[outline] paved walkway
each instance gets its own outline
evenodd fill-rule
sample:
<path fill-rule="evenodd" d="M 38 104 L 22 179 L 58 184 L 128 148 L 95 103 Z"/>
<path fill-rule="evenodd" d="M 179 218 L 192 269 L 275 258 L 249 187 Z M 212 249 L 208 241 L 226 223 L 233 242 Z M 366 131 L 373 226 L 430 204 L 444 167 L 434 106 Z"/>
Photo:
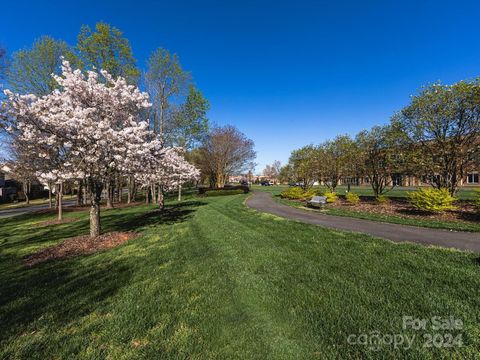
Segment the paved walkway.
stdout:
<path fill-rule="evenodd" d="M 0 218 L 5 218 L 28 213 L 33 213 L 41 210 L 48 209 L 49 207 L 48 203 L 44 203 L 46 204 L 39 204 L 22 207 L 16 208 L 6 209 L 0 210 Z M 68 206 L 72 206 L 76 204 L 75 200 L 67 200 L 62 202 L 64 207 Z"/>
<path fill-rule="evenodd" d="M 248 206 L 259 211 L 302 222 L 343 230 L 365 233 L 378 237 L 398 242 L 413 242 L 425 245 L 433 245 L 462 250 L 467 250 L 476 252 L 480 252 L 480 233 L 459 232 L 437 229 L 433 229 L 396 224 L 392 224 L 360 219 L 345 217 L 328 215 L 317 212 L 300 209 L 285 205 L 280 204 L 274 201 L 269 193 L 257 191 L 246 201 Z"/>

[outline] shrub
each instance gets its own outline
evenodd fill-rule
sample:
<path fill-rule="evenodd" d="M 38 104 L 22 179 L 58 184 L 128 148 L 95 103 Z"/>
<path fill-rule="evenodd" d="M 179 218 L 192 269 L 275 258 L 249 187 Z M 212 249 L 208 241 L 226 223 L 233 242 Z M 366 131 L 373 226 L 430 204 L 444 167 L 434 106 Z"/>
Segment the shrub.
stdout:
<path fill-rule="evenodd" d="M 332 203 L 336 202 L 337 198 L 337 194 L 334 192 L 328 191 L 324 193 L 324 195 L 326 198 L 326 202 L 328 203 Z"/>
<path fill-rule="evenodd" d="M 346 201 L 349 203 L 354 205 L 359 203 L 360 202 L 360 198 L 359 195 L 353 192 L 347 192 L 346 197 Z"/>
<path fill-rule="evenodd" d="M 480 190 L 478 189 L 477 188 L 474 202 L 474 205 L 478 213 L 480 213 Z"/>
<path fill-rule="evenodd" d="M 286 198 L 291 200 L 295 200 L 302 199 L 304 195 L 304 192 L 302 188 L 298 187 L 290 187 L 290 188 L 282 192 L 280 195 L 282 198 Z"/>
<path fill-rule="evenodd" d="M 235 195 L 240 194 L 244 194 L 244 190 L 240 189 L 235 189 L 233 190 L 209 190 L 205 192 L 205 195 L 209 197 L 216 196 Z"/>
<path fill-rule="evenodd" d="M 318 191 L 314 189 L 309 189 L 308 191 L 304 192 L 302 196 L 302 200 L 309 200 L 314 196 L 316 196 Z"/>
<path fill-rule="evenodd" d="M 390 200 L 387 196 L 383 195 L 379 195 L 376 197 L 376 201 L 380 204 L 386 204 L 390 202 Z"/>
<path fill-rule="evenodd" d="M 203 195 L 207 192 L 220 191 L 226 191 L 241 190 L 245 193 L 248 193 L 250 189 L 249 188 L 248 186 L 244 185 L 239 185 L 233 186 L 228 184 L 222 188 L 216 188 L 202 187 L 198 187 L 198 193 L 199 195 Z"/>
<path fill-rule="evenodd" d="M 408 196 L 412 205 L 417 209 L 424 211 L 433 212 L 442 212 L 448 210 L 452 210 L 456 207 L 452 204 L 456 199 L 451 195 L 447 189 L 422 188 L 414 192 L 409 193 Z"/>

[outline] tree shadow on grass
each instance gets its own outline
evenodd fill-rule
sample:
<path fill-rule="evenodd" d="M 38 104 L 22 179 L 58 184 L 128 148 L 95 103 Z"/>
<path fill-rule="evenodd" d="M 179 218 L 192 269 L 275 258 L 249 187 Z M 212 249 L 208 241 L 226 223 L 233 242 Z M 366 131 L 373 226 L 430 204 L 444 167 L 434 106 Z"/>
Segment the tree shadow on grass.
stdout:
<path fill-rule="evenodd" d="M 94 266 L 85 267 L 76 259 L 57 262 L 50 262 L 28 269 L 23 267 L 14 271 L 3 272 L 1 277 L 0 306 L 1 321 L 0 326 L 0 342 L 15 336 L 20 336 L 25 333 L 35 331 L 45 325 L 53 324 L 57 327 L 64 326 L 75 320 L 103 307 L 105 302 L 121 288 L 127 284 L 131 275 L 130 265 L 117 261 L 112 261 Z"/>
<path fill-rule="evenodd" d="M 88 233 L 88 219 L 83 219 L 76 222 L 42 229 L 32 228 L 21 229 L 22 218 L 13 220 L 8 226 L 4 223 L 0 224 L 0 228 L 7 229 L 12 226 L 19 229 L 7 232 L 16 238 L 0 245 L 0 320 L 0 342 L 9 341 L 27 332 L 31 332 L 43 326 L 53 326 L 57 328 L 70 324 L 88 314 L 105 311 L 110 298 L 123 287 L 128 285 L 137 264 L 134 259 L 125 258 L 117 261 L 108 251 L 100 253 L 94 258 L 79 257 L 47 262 L 30 268 L 23 266 L 21 260 L 24 254 L 24 249 L 33 246 L 39 246 L 82 234 Z M 139 231 L 145 227 L 182 222 L 190 218 L 198 207 L 207 203 L 199 201 L 187 201 L 167 205 L 164 211 L 131 208 L 106 211 L 102 214 L 102 224 L 104 231 Z"/>
<path fill-rule="evenodd" d="M 163 210 L 157 209 L 152 209 L 151 211 L 133 215 L 128 213 L 122 214 L 117 214 L 113 212 L 111 214 L 107 213 L 102 219 L 102 225 L 105 231 L 137 231 L 143 228 L 148 227 L 165 224 L 166 225 L 171 225 L 175 223 L 180 223 L 185 221 L 192 217 L 197 207 L 205 205 L 207 204 L 205 202 L 197 201 L 187 201 L 174 204 L 167 204 Z"/>
<path fill-rule="evenodd" d="M 80 235 L 84 235 L 88 234 L 89 228 L 89 222 L 88 218 L 83 218 L 75 222 L 49 226 L 42 228 L 21 225 L 27 220 L 41 220 L 48 219 L 43 215 L 36 215 L 30 214 L 27 218 L 22 217 L 13 219 L 8 223 L 4 222 L 0 223 L 0 264 L 3 260 L 3 252 L 17 248 L 23 248 L 27 246 L 40 246 L 46 243 L 54 243 L 60 240 Z M 105 210 L 101 211 L 101 218 L 102 232 L 119 231 L 141 231 L 142 228 L 165 224 L 170 225 L 188 220 L 196 210 L 197 207 L 205 205 L 205 202 L 197 201 L 185 201 L 179 203 L 171 204 L 167 204 L 164 210 L 155 209 L 139 211 L 137 207 L 133 207 Z"/>

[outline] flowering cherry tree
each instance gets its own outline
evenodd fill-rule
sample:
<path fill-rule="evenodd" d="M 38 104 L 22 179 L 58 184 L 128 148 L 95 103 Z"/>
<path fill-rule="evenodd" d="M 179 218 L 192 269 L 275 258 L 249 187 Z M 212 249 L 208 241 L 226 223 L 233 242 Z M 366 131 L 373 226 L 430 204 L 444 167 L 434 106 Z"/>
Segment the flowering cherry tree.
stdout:
<path fill-rule="evenodd" d="M 14 94 L 6 90 L 8 101 L 4 122 L 8 130 L 16 135 L 16 140 L 30 146 L 31 156 L 42 160 L 38 170 L 42 179 L 62 179 L 86 179 L 91 198 L 90 223 L 90 235 L 94 237 L 100 234 L 100 203 L 103 187 L 118 174 L 127 175 L 133 174 L 144 185 L 147 181 L 151 184 L 173 187 L 197 175 L 198 171 L 186 162 L 176 149 L 163 148 L 161 142 L 153 136 L 146 121 L 140 121 L 140 112 L 150 106 L 147 95 L 134 86 L 130 85 L 121 77 L 115 79 L 105 71 L 99 73 L 91 71 L 84 74 L 79 70 L 73 70 L 67 61 L 62 62 L 62 76 L 54 76 L 61 89 L 42 97 Z"/>
<path fill-rule="evenodd" d="M 176 147 L 169 147 L 163 148 L 160 146 L 150 148 L 149 156 L 146 155 L 144 165 L 149 164 L 143 170 L 137 171 L 135 177 L 142 187 L 151 191 L 153 200 L 159 204 L 161 209 L 164 205 L 164 192 L 177 189 L 186 182 L 194 181 L 198 180 L 200 174 L 199 170 L 192 165 L 188 163 L 182 155 L 183 149 Z"/>

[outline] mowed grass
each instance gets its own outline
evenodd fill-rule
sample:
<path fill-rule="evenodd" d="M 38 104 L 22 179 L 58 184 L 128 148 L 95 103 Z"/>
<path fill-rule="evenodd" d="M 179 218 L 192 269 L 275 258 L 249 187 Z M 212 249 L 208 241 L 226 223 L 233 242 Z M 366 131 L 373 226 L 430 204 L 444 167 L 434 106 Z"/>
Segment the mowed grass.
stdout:
<path fill-rule="evenodd" d="M 476 199 L 477 195 L 480 191 L 480 187 L 475 187 L 461 187 L 455 196 L 460 200 L 472 200 Z M 408 198 L 408 193 L 418 190 L 418 187 L 396 187 L 391 190 L 387 190 L 384 195 L 389 197 Z M 276 185 L 270 186 L 252 185 L 252 189 L 259 189 L 277 194 L 289 188 L 289 185 Z M 369 186 L 351 186 L 350 191 L 362 196 L 374 196 L 373 189 Z M 347 186 L 338 186 L 335 191 L 339 194 L 345 194 L 347 190 Z M 313 189 L 320 189 L 324 191 L 329 190 L 324 186 L 314 186 Z"/>
<path fill-rule="evenodd" d="M 0 220 L 0 359 L 279 359 L 388 358 L 475 358 L 480 350 L 480 259 L 478 254 L 424 247 L 412 244 L 397 244 L 363 235 L 336 231 L 286 220 L 256 212 L 244 206 L 245 194 L 202 199 L 192 198 L 180 203 L 170 201 L 164 214 L 156 213 L 153 206 L 142 206 L 104 211 L 102 215 L 104 231 L 138 231 L 142 236 L 119 247 L 92 255 L 54 261 L 26 269 L 22 264 L 22 257 L 66 238 L 88 232 L 88 214 L 84 212 L 66 214 L 80 218 L 77 222 L 40 229 L 33 226 L 34 222 L 45 220 L 45 214 Z M 349 334 L 373 334 L 416 335 L 412 349 L 396 349 L 386 344 L 377 351 L 368 346 L 347 344 Z M 402 316 L 426 319 L 436 316 L 452 316 L 463 321 L 463 329 L 452 331 L 416 331 L 402 329 Z M 425 348 L 425 333 L 451 333 L 462 336 L 463 346 L 451 348 Z"/>
<path fill-rule="evenodd" d="M 414 218 L 409 218 L 401 215 L 383 214 L 358 211 L 350 209 L 335 207 L 327 207 L 321 210 L 323 214 L 338 216 L 350 217 L 375 221 L 422 227 L 459 231 L 480 232 L 480 223 L 477 219 L 473 218 L 469 220 L 461 221 L 448 221 L 432 219 L 425 217 L 418 216 Z M 303 208 L 307 205 L 303 202 L 284 199 L 280 198 L 280 193 L 289 187 L 282 185 L 280 186 L 270 186 L 266 187 L 256 186 L 252 186 L 253 189 L 270 193 L 277 202 L 286 205 L 299 208 Z M 367 190 L 363 189 L 363 192 L 352 188 L 352 191 L 360 195 L 366 196 L 370 196 Z M 406 197 L 408 190 L 398 190 L 398 194 L 392 196 Z M 474 194 L 470 196 L 468 192 L 464 192 L 463 196 L 469 198 L 473 198 Z M 338 194 L 342 194 L 342 190 L 337 190 Z"/>

